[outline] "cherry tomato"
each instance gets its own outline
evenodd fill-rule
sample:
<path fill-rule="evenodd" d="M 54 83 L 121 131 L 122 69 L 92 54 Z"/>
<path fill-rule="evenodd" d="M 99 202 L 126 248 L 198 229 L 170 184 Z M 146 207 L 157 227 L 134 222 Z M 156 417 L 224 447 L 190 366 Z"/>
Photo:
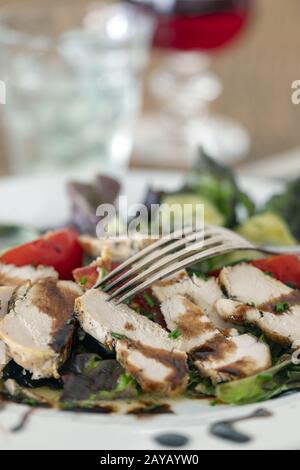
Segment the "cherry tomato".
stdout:
<path fill-rule="evenodd" d="M 19 267 L 27 265 L 32 265 L 36 266 L 40 265 L 51 266 L 58 272 L 61 279 L 67 280 L 72 279 L 72 271 L 77 267 L 82 266 L 83 258 L 83 251 L 78 240 L 78 235 L 76 231 L 72 229 L 64 229 L 58 231 L 50 232 L 38 239 L 8 250 L 0 256 L 0 263 L 11 264 Z"/>
<path fill-rule="evenodd" d="M 252 265 L 260 269 L 265 272 L 272 274 L 275 278 L 284 283 L 292 286 L 296 288 L 300 289 L 300 261 L 297 256 L 293 255 L 278 255 L 269 258 L 256 260 L 251 262 Z"/>

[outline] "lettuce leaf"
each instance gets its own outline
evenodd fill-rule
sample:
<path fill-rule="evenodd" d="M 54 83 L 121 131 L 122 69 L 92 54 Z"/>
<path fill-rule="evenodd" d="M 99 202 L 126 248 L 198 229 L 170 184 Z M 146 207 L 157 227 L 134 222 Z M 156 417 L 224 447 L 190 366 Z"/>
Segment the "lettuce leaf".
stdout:
<path fill-rule="evenodd" d="M 295 180 L 288 183 L 285 190 L 281 194 L 275 195 L 267 202 L 264 210 L 274 212 L 279 215 L 284 219 L 292 233 L 297 240 L 300 240 L 300 200 L 299 196 L 300 192 L 300 178 Z"/>
<path fill-rule="evenodd" d="M 211 202 L 225 218 L 225 225 L 230 228 L 234 228 L 238 225 L 241 213 L 245 219 L 255 213 L 255 204 L 248 195 L 240 190 L 233 172 L 230 167 L 222 165 L 211 158 L 200 148 L 197 162 L 192 170 L 188 173 L 185 186 L 184 191 L 190 190 L 192 193 L 197 194 Z"/>
<path fill-rule="evenodd" d="M 240 405 L 254 403 L 267 400 L 286 392 L 300 389 L 300 366 L 296 366 L 292 364 L 291 356 L 284 355 L 276 365 L 268 370 L 247 378 L 236 381 L 221 384 L 217 386 L 215 392 L 217 400 L 223 403 L 234 405 Z"/>

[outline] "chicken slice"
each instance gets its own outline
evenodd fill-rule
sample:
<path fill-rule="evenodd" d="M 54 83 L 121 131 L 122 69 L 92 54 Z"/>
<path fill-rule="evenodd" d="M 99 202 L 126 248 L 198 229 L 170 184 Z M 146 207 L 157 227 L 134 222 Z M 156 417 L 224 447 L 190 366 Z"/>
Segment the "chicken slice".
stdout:
<path fill-rule="evenodd" d="M 0 287 L 0 321 L 8 312 L 8 308 L 11 298 L 12 298 L 15 287 L 2 287 L 4 286 Z M 7 348 L 4 342 L 0 340 L 0 379 L 3 370 L 7 363 L 9 362 L 10 358 L 8 353 Z"/>
<path fill-rule="evenodd" d="M 5 343 L 9 356 L 18 364 L 32 373 L 33 379 L 52 377 L 59 377 L 58 368 L 64 361 L 67 355 L 73 332 L 74 327 L 69 321 L 73 315 L 75 299 L 82 294 L 82 290 L 75 283 L 68 281 L 58 281 L 54 279 L 43 279 L 32 285 L 30 281 L 16 289 L 10 302 L 10 308 L 8 313 L 0 322 L 0 339 Z"/>
<path fill-rule="evenodd" d="M 215 307 L 216 302 L 224 296 L 214 276 L 206 280 L 198 277 L 195 274 L 191 279 L 188 275 L 186 271 L 181 271 L 175 275 L 158 282 L 152 286 L 152 291 L 161 303 L 175 295 L 182 295 L 189 299 L 195 304 L 202 309 L 205 314 L 209 316 L 210 319 L 216 327 L 224 330 L 232 328 L 232 325 L 224 321 L 217 313 Z"/>
<path fill-rule="evenodd" d="M 257 268 L 248 264 L 243 263 L 230 267 L 223 268 L 219 276 L 220 285 L 221 285 L 229 297 L 241 301 L 239 302 L 249 303 L 253 302 L 257 305 L 269 302 L 271 299 L 286 295 L 291 293 L 292 289 L 279 281 L 266 274 Z"/>
<path fill-rule="evenodd" d="M 0 340 L 0 378 L 1 378 L 3 370 L 9 361 L 10 359 L 6 346 L 4 342 Z"/>
<path fill-rule="evenodd" d="M 30 265 L 19 267 L 9 264 L 4 264 L 0 263 L 0 286 L 18 286 L 22 284 L 27 281 L 31 281 L 33 283 L 41 279 L 49 278 L 58 279 L 58 273 L 52 267 L 42 266 L 35 267 Z"/>
<path fill-rule="evenodd" d="M 203 310 L 186 298 L 180 295 L 176 295 L 162 303 L 161 309 L 166 321 L 167 325 L 170 330 L 177 330 L 181 333 L 182 347 L 190 356 L 203 376 L 208 377 L 215 383 L 230 380 L 238 379 L 249 376 L 266 369 L 271 366 L 271 360 L 270 351 L 268 346 L 258 341 L 254 336 L 247 334 L 239 336 L 225 337 L 215 326 Z"/>
<path fill-rule="evenodd" d="M 237 324 L 251 324 L 256 326 L 268 337 L 274 341 L 283 344 L 288 345 L 300 340 L 300 291 L 292 289 L 279 281 L 272 278 L 256 268 L 245 264 L 229 268 L 224 268 L 220 275 L 220 279 L 231 299 L 222 299 L 217 302 L 216 307 L 219 314 L 224 320 L 228 320 Z"/>
<path fill-rule="evenodd" d="M 157 324 L 137 313 L 124 304 L 117 306 L 113 303 L 107 301 L 109 295 L 97 290 L 90 290 L 76 300 L 75 307 L 77 317 L 83 330 L 95 338 L 101 343 L 109 347 L 115 343 L 117 359 L 121 364 L 138 382 L 145 391 L 171 394 L 182 390 L 186 386 L 188 377 L 187 358 L 185 353 L 180 350 L 180 341 L 170 339 L 167 332 Z"/>
<path fill-rule="evenodd" d="M 101 257 L 104 249 L 109 250 L 111 257 L 114 262 L 122 262 L 126 260 L 156 240 L 148 238 L 141 237 L 131 238 L 120 240 L 100 239 L 87 235 L 83 235 L 79 237 L 79 241 L 81 245 L 84 252 L 89 256 L 94 257 Z"/>
<path fill-rule="evenodd" d="M 1 286 L 0 289 L 0 320 L 8 313 L 8 309 L 9 303 L 13 295 L 13 293 L 15 289 L 15 287 L 7 286 Z"/>

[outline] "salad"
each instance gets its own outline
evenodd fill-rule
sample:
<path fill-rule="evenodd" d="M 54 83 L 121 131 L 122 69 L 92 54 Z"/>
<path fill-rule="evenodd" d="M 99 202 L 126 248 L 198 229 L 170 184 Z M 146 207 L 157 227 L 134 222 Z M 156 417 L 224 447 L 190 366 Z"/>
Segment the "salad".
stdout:
<path fill-rule="evenodd" d="M 101 240 L 94 236 L 97 220 L 95 210 L 99 203 L 116 201 L 120 187 L 119 183 L 107 177 L 97 177 L 92 185 L 71 182 L 68 187 L 74 214 L 68 228 L 42 233 L 37 239 L 4 249 L 0 256 L 0 399 L 67 410 L 79 409 L 96 412 L 107 412 L 113 404 L 125 400 L 143 404 L 144 412 L 161 412 L 167 408 L 160 402 L 166 398 L 207 398 L 214 404 L 243 404 L 263 401 L 300 389 L 300 367 L 297 354 L 300 346 L 300 262 L 296 255 L 264 257 L 260 252 L 238 252 L 215 258 L 191 267 L 157 283 L 125 304 L 119 305 L 107 301 L 105 290 L 93 289 L 94 284 L 123 261 L 146 246 L 150 241 L 141 237 L 117 241 Z M 281 245 L 296 245 L 300 239 L 299 180 L 291 182 L 281 194 L 275 196 L 262 207 L 257 207 L 248 195 L 241 191 L 232 172 L 201 153 L 197 166 L 190 171 L 183 186 L 173 193 L 148 189 L 145 204 L 161 203 L 168 204 L 205 204 L 205 222 L 233 229 L 256 244 Z"/>

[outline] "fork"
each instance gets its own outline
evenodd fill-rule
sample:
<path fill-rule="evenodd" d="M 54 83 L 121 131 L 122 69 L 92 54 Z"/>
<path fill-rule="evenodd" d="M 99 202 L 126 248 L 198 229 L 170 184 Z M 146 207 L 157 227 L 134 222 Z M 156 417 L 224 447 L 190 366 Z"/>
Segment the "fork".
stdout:
<path fill-rule="evenodd" d="M 256 246 L 238 234 L 226 228 L 210 225 L 206 225 L 202 230 L 196 231 L 192 228 L 185 228 L 183 234 L 181 230 L 172 233 L 166 237 L 161 238 L 134 255 L 116 268 L 94 285 L 94 288 L 102 287 L 105 292 L 110 293 L 109 302 L 116 298 L 116 305 L 121 303 L 145 290 L 155 283 L 195 264 L 211 258 L 238 250 L 249 250 L 259 251 L 267 255 L 284 254 L 300 254 L 300 246 L 282 247 Z"/>

